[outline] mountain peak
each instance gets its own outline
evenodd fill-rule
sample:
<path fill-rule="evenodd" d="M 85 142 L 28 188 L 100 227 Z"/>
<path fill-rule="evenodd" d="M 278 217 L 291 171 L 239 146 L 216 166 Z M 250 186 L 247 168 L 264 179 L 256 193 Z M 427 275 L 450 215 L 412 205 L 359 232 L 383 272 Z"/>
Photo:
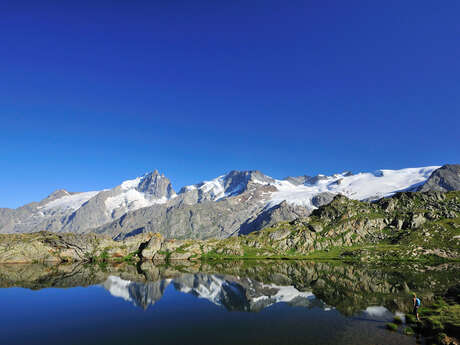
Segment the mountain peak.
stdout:
<path fill-rule="evenodd" d="M 155 169 L 154 171 L 143 176 L 135 189 L 140 192 L 151 195 L 155 198 L 171 198 L 175 193 L 172 187 L 170 180 L 163 175 L 165 174 L 161 174 Z"/>
<path fill-rule="evenodd" d="M 40 202 L 42 203 L 42 204 L 50 202 L 63 197 L 70 195 L 74 193 L 69 193 L 67 190 L 63 189 L 57 189 Z"/>
<path fill-rule="evenodd" d="M 428 191 L 445 191 L 460 190 L 460 164 L 447 164 L 434 171 L 426 182 L 418 189 L 423 192 Z"/>

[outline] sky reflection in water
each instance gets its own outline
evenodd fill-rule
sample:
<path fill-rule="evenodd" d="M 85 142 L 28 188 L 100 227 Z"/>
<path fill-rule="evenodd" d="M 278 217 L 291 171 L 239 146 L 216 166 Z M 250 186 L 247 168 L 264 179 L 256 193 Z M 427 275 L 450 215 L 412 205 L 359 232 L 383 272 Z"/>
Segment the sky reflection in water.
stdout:
<path fill-rule="evenodd" d="M 88 280 L 85 272 L 54 273 L 48 288 L 42 274 L 34 282 L 22 283 L 27 288 L 13 287 L 0 289 L 0 299 L 2 303 L 0 344 L 24 344 L 238 344 L 415 344 L 415 339 L 385 330 L 385 323 L 392 319 L 396 311 L 411 307 L 403 288 L 417 280 L 411 273 L 403 282 L 393 281 L 393 271 L 359 268 L 350 266 L 340 267 L 313 264 L 271 263 L 268 268 L 262 265 L 240 270 L 239 274 L 201 272 L 155 271 L 156 280 L 145 281 L 146 272 L 126 272 L 118 270 L 93 274 L 96 278 Z M 4 277 L 2 272 L 2 287 L 22 285 Z M 445 274 L 447 286 L 454 272 L 447 270 Z M 229 271 L 230 267 L 224 267 L 222 271 Z M 78 286 L 80 280 L 85 287 Z M 438 271 L 432 278 L 438 278 Z"/>

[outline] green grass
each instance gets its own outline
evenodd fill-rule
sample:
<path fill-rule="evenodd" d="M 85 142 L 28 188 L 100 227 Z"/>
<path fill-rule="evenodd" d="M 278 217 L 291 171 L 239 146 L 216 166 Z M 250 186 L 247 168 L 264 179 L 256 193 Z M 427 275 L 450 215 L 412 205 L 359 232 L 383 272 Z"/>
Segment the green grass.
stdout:
<path fill-rule="evenodd" d="M 405 314 L 406 320 L 407 323 L 412 324 L 416 324 L 417 322 L 416 316 L 412 314 Z"/>
<path fill-rule="evenodd" d="M 389 322 L 389 323 L 386 324 L 387 329 L 391 330 L 392 331 L 397 331 L 398 329 L 398 325 L 394 323 Z"/>

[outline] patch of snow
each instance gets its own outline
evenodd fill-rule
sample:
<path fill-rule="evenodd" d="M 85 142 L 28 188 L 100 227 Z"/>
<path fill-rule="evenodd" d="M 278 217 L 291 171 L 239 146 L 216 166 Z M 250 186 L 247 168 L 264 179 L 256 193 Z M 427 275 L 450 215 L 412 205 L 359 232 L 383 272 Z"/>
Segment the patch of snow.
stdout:
<path fill-rule="evenodd" d="M 398 170 L 381 170 L 371 173 L 361 173 L 345 177 L 346 173 L 336 174 L 319 180 L 313 184 L 296 185 L 284 180 L 277 180 L 274 184 L 279 191 L 272 193 L 269 205 L 273 206 L 278 204 L 285 200 L 289 203 L 304 206 L 311 209 L 317 208 L 312 203 L 313 197 L 323 192 L 329 192 L 335 194 L 342 194 L 352 199 L 358 200 L 375 199 L 391 196 L 397 192 L 413 188 L 425 182 L 430 176 L 433 171 L 439 168 L 439 166 L 429 166 L 431 167 L 414 168 L 410 168 Z"/>
<path fill-rule="evenodd" d="M 270 185 L 270 182 L 266 182 L 259 180 L 255 178 L 254 179 L 253 177 L 252 182 L 255 183 L 262 185 Z"/>
<path fill-rule="evenodd" d="M 116 210 L 122 210 L 125 212 L 133 211 L 142 208 L 151 206 L 157 204 L 164 204 L 169 200 L 165 197 L 154 199 L 149 199 L 145 197 L 145 194 L 133 189 L 131 189 L 112 197 L 108 197 L 105 201 L 106 208 L 108 213 L 111 214 Z"/>
<path fill-rule="evenodd" d="M 120 185 L 122 189 L 127 190 L 135 188 L 138 186 L 142 178 L 143 177 L 137 177 L 137 178 L 130 180 L 123 181 L 121 185 Z"/>
<path fill-rule="evenodd" d="M 115 196 L 109 197 L 105 200 L 106 209 L 109 214 L 112 214 L 113 211 L 121 209 L 125 212 L 132 211 L 145 207 L 151 206 L 155 204 L 164 204 L 169 200 L 165 197 L 154 199 L 145 198 L 145 194 L 138 191 L 134 189 L 129 189 Z"/>
<path fill-rule="evenodd" d="M 246 186 L 245 181 L 231 189 L 225 189 L 224 182 L 228 175 L 221 175 L 216 178 L 212 180 L 202 182 L 198 184 L 186 186 L 184 188 L 186 191 L 197 190 L 197 189 L 204 193 L 208 194 L 213 201 L 218 201 L 224 198 L 239 194 L 239 193 L 244 191 Z M 257 184 L 264 185 L 269 185 L 270 183 L 259 180 L 253 177 L 250 181 Z"/>
<path fill-rule="evenodd" d="M 66 195 L 60 198 L 54 200 L 42 206 L 41 209 L 48 210 L 54 209 L 67 210 L 76 210 L 82 206 L 86 202 L 93 197 L 99 193 L 99 191 L 91 191 L 89 192 L 78 193 L 71 195 Z"/>
<path fill-rule="evenodd" d="M 136 189 L 141 181 L 142 177 L 137 177 L 136 179 L 128 180 L 123 182 L 120 186 L 122 191 L 113 196 L 108 197 L 105 202 L 107 213 L 111 215 L 114 211 L 119 210 L 125 212 L 133 211 L 142 208 L 151 206 L 157 204 L 162 204 L 166 203 L 169 199 L 165 197 L 159 198 L 153 198 L 150 196 L 137 190 Z M 176 197 L 175 194 L 172 198 Z"/>
<path fill-rule="evenodd" d="M 205 181 L 198 189 L 205 193 L 209 193 L 212 199 L 217 201 L 218 200 L 226 196 L 225 192 L 224 183 L 224 179 L 225 175 L 222 175 L 218 177 L 217 178 L 210 181 Z"/>
<path fill-rule="evenodd" d="M 221 175 L 214 179 L 209 181 L 205 181 L 201 183 L 184 187 L 188 191 L 197 189 L 203 193 L 208 194 L 213 201 L 218 201 L 222 199 L 233 195 L 244 189 L 243 185 L 236 186 L 233 190 L 225 190 L 224 183 L 225 179 L 227 175 Z"/>

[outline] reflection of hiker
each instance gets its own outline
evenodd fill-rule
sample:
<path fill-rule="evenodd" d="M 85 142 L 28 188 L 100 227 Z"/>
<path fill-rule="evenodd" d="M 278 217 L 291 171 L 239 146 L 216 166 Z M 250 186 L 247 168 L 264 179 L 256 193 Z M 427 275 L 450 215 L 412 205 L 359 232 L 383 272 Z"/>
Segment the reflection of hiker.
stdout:
<path fill-rule="evenodd" d="M 419 298 L 418 299 L 415 293 L 413 295 L 413 312 L 416 316 L 417 320 L 421 320 L 419 318 L 418 310 L 420 306 L 421 302 Z"/>

